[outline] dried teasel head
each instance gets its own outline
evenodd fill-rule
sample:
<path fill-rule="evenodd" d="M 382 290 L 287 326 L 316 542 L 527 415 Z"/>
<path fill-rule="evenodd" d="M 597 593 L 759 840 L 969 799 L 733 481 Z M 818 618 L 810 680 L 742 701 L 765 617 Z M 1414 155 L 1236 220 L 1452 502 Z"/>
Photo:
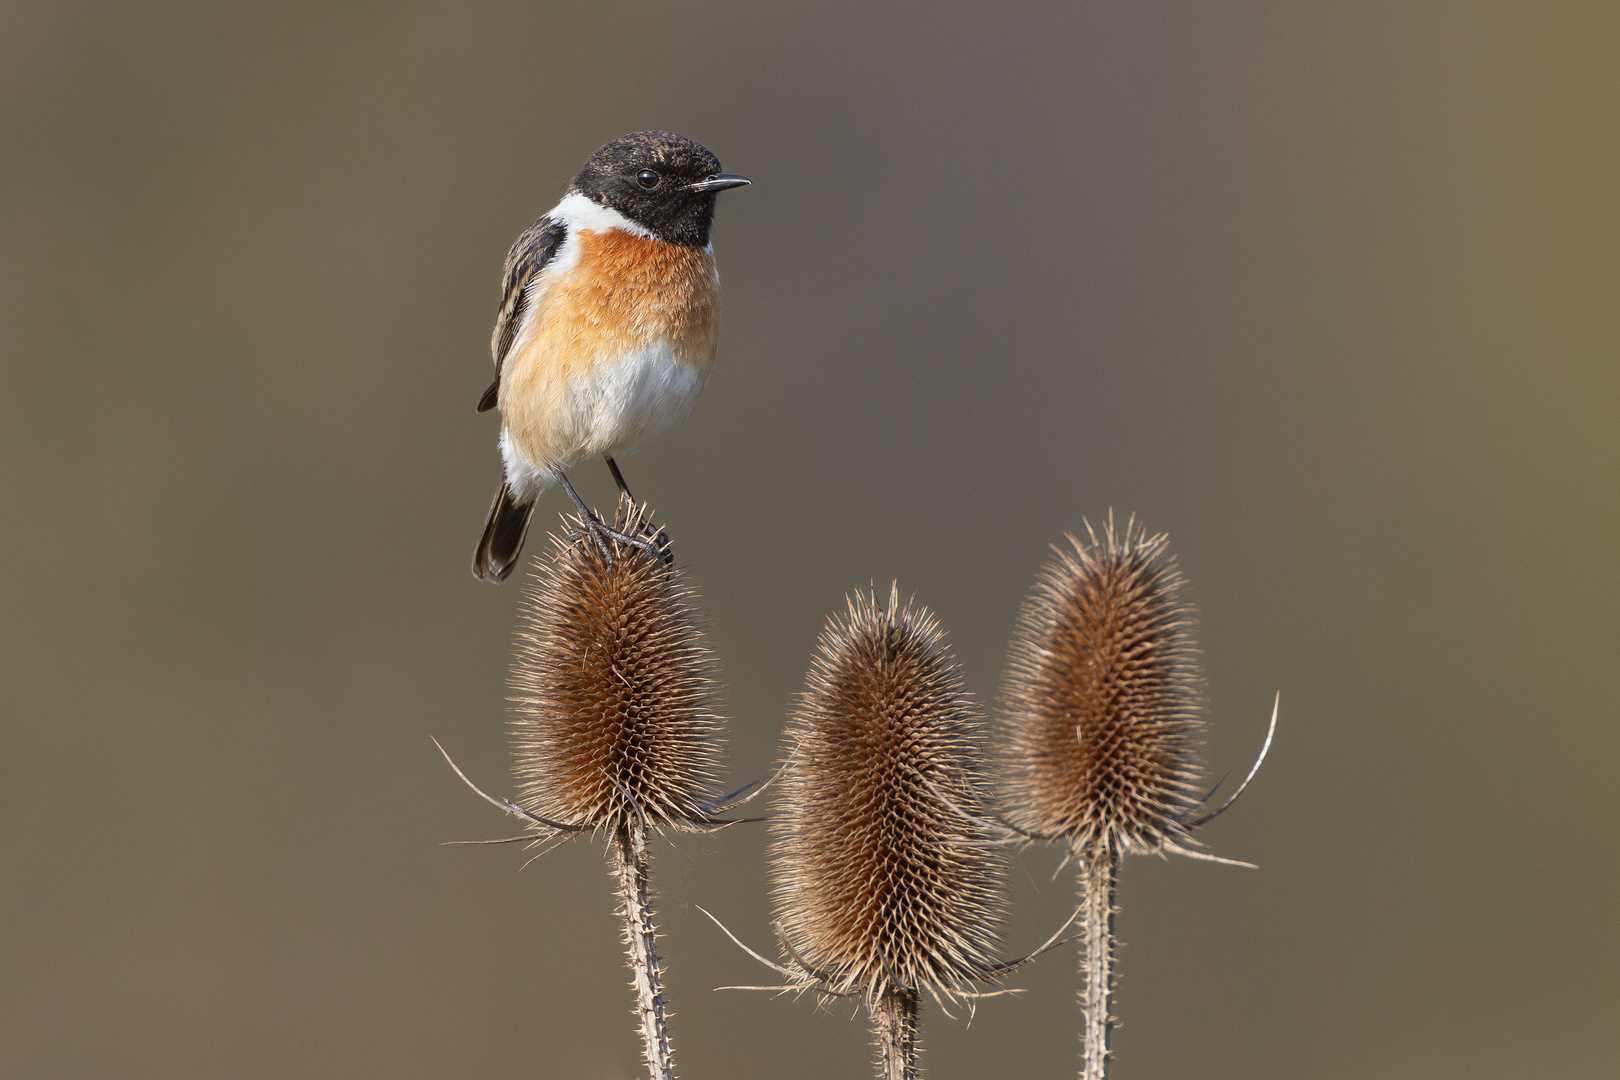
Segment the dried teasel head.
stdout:
<path fill-rule="evenodd" d="M 886 607 L 870 591 L 850 597 L 847 612 L 829 618 L 808 678 L 808 687 L 790 721 L 772 853 L 772 875 L 780 935 L 806 985 L 874 1000 L 886 993 L 927 990 L 937 995 L 958 993 L 995 966 L 991 958 L 1004 906 L 1001 857 L 987 842 L 988 779 L 979 747 L 984 728 L 934 616 L 891 591 Z"/>
<path fill-rule="evenodd" d="M 1132 518 L 1118 534 L 1111 516 L 1100 540 L 1087 524 L 1089 545 L 1073 537 L 1043 569 L 1023 609 L 1012 645 L 1004 700 L 1010 818 L 1025 831 L 1047 839 L 1066 839 L 1073 851 L 1105 844 L 1116 853 L 1179 850 L 1190 839 L 1183 821 L 1199 798 L 1195 790 L 1201 684 L 1190 633 L 1193 612 L 1179 596 L 1184 583 L 1163 534 L 1148 536 Z"/>
<path fill-rule="evenodd" d="M 640 815 L 653 825 L 687 826 L 705 819 L 700 807 L 711 794 L 720 764 L 719 719 L 713 710 L 715 683 L 713 658 L 703 643 L 694 594 L 673 566 L 629 545 L 615 544 L 611 563 L 585 528 L 565 537 L 552 536 L 552 550 L 525 590 L 511 683 L 514 692 L 511 729 L 520 804 L 535 815 L 575 827 L 612 829 Z M 643 510 L 625 503 L 615 527 L 623 533 L 652 537 L 656 532 Z"/>

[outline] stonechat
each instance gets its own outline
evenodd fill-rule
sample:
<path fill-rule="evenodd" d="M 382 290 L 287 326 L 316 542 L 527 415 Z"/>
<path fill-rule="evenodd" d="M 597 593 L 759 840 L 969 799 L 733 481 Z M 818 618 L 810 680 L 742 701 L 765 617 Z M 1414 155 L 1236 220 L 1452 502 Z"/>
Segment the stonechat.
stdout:
<path fill-rule="evenodd" d="M 710 236 L 718 192 L 751 183 L 746 177 L 722 173 L 716 155 L 691 140 L 667 132 L 640 132 L 616 139 L 592 153 L 557 205 L 518 237 L 505 260 L 502 301 L 491 341 L 496 377 L 477 405 L 479 412 L 500 408 L 503 478 L 473 560 L 473 574 L 491 583 L 506 579 L 517 562 L 536 501 L 554 481 L 563 487 L 600 544 L 604 536 L 646 548 L 647 540 L 616 534 L 587 509 L 564 472 L 589 457 L 604 457 L 620 490 L 630 495 L 615 457 L 627 455 L 688 415 L 710 372 L 718 344 L 719 284 Z"/>

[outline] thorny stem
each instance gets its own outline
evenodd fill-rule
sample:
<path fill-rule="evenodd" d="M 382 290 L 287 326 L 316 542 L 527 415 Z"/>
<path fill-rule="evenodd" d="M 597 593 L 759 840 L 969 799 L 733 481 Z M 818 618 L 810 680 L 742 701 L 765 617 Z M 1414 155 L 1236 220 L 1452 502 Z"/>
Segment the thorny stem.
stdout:
<path fill-rule="evenodd" d="M 879 1053 L 878 1080 L 917 1080 L 916 1047 L 919 996 L 917 990 L 890 988 L 869 1004 L 875 1043 Z"/>
<path fill-rule="evenodd" d="M 1080 1003 L 1083 1017 L 1081 1080 L 1105 1080 L 1110 1053 L 1110 1043 L 1113 1026 L 1112 1006 L 1115 944 L 1113 923 L 1119 855 L 1112 845 L 1105 840 L 1082 853 L 1079 858 L 1079 879 L 1082 913 L 1082 947 Z"/>
<path fill-rule="evenodd" d="M 639 1023 L 650 1080 L 673 1080 L 672 1053 L 668 1037 L 659 959 L 656 950 L 656 933 L 649 904 L 646 835 L 646 826 L 638 819 L 631 819 L 616 830 L 612 849 L 619 886 L 621 906 L 626 922 L 624 934 L 637 1002 L 635 1010 Z"/>

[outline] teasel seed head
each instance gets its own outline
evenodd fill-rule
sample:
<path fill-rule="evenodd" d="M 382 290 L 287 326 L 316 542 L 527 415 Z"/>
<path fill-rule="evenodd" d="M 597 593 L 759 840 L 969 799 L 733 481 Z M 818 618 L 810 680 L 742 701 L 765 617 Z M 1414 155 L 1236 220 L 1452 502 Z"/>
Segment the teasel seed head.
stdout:
<path fill-rule="evenodd" d="M 830 617 L 809 673 L 807 690 L 791 717 L 772 852 L 773 889 L 783 943 L 808 984 L 874 1001 L 886 994 L 927 990 L 937 996 L 965 992 L 968 981 L 986 977 L 1005 905 L 1002 889 L 1002 860 L 981 817 L 988 813 L 989 783 L 981 751 L 984 722 L 963 690 L 962 677 L 935 618 L 892 590 L 885 607 L 871 591 L 850 597 L 847 612 Z"/>
<path fill-rule="evenodd" d="M 650 824 L 682 828 L 705 816 L 699 807 L 712 795 L 721 761 L 714 662 L 702 639 L 695 596 L 675 568 L 638 549 L 616 542 L 610 563 L 588 531 L 581 526 L 568 536 L 552 536 L 552 549 L 525 589 L 511 683 L 514 692 L 511 728 L 520 805 L 541 817 L 585 828 L 615 828 L 643 814 Z M 615 528 L 631 535 L 656 536 L 646 511 L 624 501 Z"/>
<path fill-rule="evenodd" d="M 1087 523 L 1088 545 L 1071 536 L 1042 571 L 1021 612 L 1012 644 L 1004 700 L 1010 818 L 1026 832 L 1048 839 L 1065 839 L 1073 851 L 1103 845 L 1115 853 L 1181 850 L 1190 837 L 1181 822 L 1195 805 L 1201 681 L 1190 631 L 1194 615 L 1180 595 L 1184 583 L 1163 534 L 1148 536 L 1132 518 L 1118 534 L 1111 515 L 1100 541 Z"/>

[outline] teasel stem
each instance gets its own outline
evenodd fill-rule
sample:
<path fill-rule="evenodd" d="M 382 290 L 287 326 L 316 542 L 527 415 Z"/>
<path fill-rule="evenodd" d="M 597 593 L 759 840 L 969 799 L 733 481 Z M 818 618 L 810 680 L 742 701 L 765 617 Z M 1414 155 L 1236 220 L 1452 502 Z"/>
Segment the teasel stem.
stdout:
<path fill-rule="evenodd" d="M 916 1063 L 919 1005 L 919 995 L 916 989 L 890 988 L 868 1002 L 872 1021 L 875 1044 L 879 1051 L 878 1080 L 917 1080 L 919 1073 Z"/>
<path fill-rule="evenodd" d="M 672 1053 L 668 1034 L 660 964 L 656 942 L 656 932 L 649 896 L 646 826 L 637 817 L 619 825 L 615 832 L 612 853 L 625 923 L 624 936 L 636 999 L 636 1012 L 644 1047 L 644 1054 L 651 1080 L 673 1080 Z"/>
<path fill-rule="evenodd" d="M 1079 998 L 1083 1021 L 1081 1080 L 1104 1080 L 1111 1051 L 1111 1037 L 1115 1021 L 1112 1013 L 1115 949 L 1114 923 L 1119 854 L 1111 845 L 1101 844 L 1092 847 L 1078 859 L 1079 889 L 1082 901 L 1081 930 L 1081 984 Z"/>

